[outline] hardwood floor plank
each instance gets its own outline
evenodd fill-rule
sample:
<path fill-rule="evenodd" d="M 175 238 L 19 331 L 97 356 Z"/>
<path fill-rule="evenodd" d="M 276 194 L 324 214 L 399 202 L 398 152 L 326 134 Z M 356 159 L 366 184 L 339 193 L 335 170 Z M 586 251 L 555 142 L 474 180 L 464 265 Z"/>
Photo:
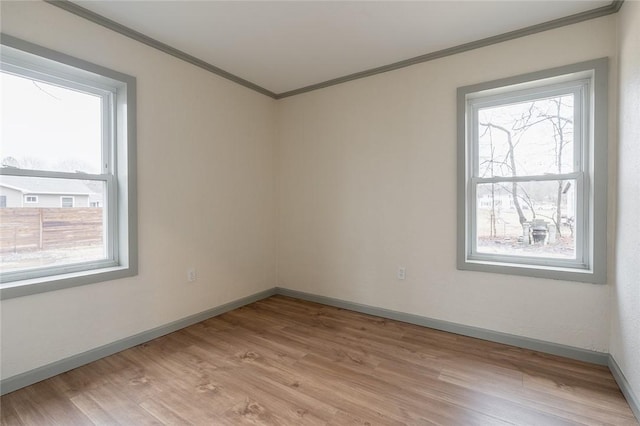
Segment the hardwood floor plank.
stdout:
<path fill-rule="evenodd" d="M 451 424 L 452 416 L 461 422 L 467 424 L 472 422 L 479 423 L 498 423 L 497 419 L 439 399 L 423 399 L 405 387 L 400 387 L 393 383 L 383 380 L 374 372 L 355 363 L 351 364 L 337 365 L 333 360 L 324 358 L 319 355 L 311 354 L 300 362 L 307 368 L 320 372 L 323 376 L 331 378 L 334 383 L 343 378 L 340 389 L 344 398 L 350 398 L 352 402 L 362 406 L 371 406 L 387 417 L 410 424 L 415 424 L 421 417 L 444 424 Z"/>
<path fill-rule="evenodd" d="M 633 421 L 629 424 L 629 417 L 623 414 L 625 410 L 607 410 L 599 409 L 595 410 L 588 400 L 576 402 L 555 397 L 544 392 L 540 392 L 523 387 L 519 389 L 509 388 L 502 386 L 498 383 L 483 383 L 463 381 L 443 375 L 442 380 L 473 390 L 480 391 L 485 394 L 495 396 L 530 407 L 542 412 L 546 412 L 578 424 L 587 425 L 614 425 L 637 424 Z M 589 413 L 588 417 L 581 413 Z"/>
<path fill-rule="evenodd" d="M 50 423 L 45 413 L 43 413 L 38 409 L 37 405 L 25 396 L 14 398 L 2 402 L 2 409 L 4 412 L 5 405 L 9 405 L 17 414 L 14 420 L 18 420 L 16 424 L 29 425 L 45 425 Z"/>
<path fill-rule="evenodd" d="M 170 407 L 162 402 L 157 400 L 145 400 L 138 405 L 154 417 L 164 425 L 188 425 L 193 424 L 179 415 Z"/>
<path fill-rule="evenodd" d="M 2 425 L 114 425 L 455 425 L 639 425 L 606 367 L 462 336 L 282 296 L 273 296 L 3 396 L 0 420 Z"/>
<path fill-rule="evenodd" d="M 12 398 L 10 393 L 2 398 L 6 398 L 1 401 L 0 406 L 0 424 L 5 425 L 24 425 L 19 416 L 13 403 Z"/>
<path fill-rule="evenodd" d="M 136 404 L 130 397 L 131 393 L 113 385 L 110 384 L 86 391 L 86 396 L 93 400 L 103 411 L 108 413 L 114 419 L 117 424 L 126 425 L 157 425 L 161 424 Z"/>
<path fill-rule="evenodd" d="M 79 410 L 95 425 L 114 425 L 118 424 L 114 418 L 107 412 L 92 398 L 85 394 L 80 394 L 69 399 L 73 404 Z"/>

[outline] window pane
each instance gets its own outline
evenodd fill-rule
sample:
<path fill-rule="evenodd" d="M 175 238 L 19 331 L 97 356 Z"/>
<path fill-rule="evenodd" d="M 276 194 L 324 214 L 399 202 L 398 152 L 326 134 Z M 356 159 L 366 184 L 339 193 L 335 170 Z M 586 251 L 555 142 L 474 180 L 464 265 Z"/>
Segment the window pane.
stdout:
<path fill-rule="evenodd" d="M 576 180 L 557 181 L 530 182 L 520 183 L 490 183 L 477 185 L 477 200 L 476 209 L 477 249 L 478 253 L 523 256 L 545 257 L 557 259 L 576 259 L 575 228 L 576 202 Z"/>
<path fill-rule="evenodd" d="M 61 207 L 66 208 L 73 208 L 75 203 L 74 202 L 74 197 L 61 197 Z"/>
<path fill-rule="evenodd" d="M 2 272 L 18 271 L 41 267 L 50 267 L 82 262 L 101 260 L 106 258 L 104 213 L 106 186 L 104 181 L 89 181 L 66 179 L 41 178 L 1 175 L 0 180 L 0 193 L 5 201 L 0 211 L 0 263 Z M 37 202 L 23 203 L 25 191 L 35 195 Z M 61 200 L 72 200 L 73 206 L 63 206 Z"/>
<path fill-rule="evenodd" d="M 574 94 L 568 94 L 549 98 L 480 109 L 478 113 L 478 155 L 479 177 L 502 177 L 568 173 L 574 171 L 574 122 Z"/>
<path fill-rule="evenodd" d="M 2 72 L 1 76 L 2 110 L 0 126 L 2 130 L 2 143 L 0 147 L 0 159 L 2 167 L 12 167 L 52 171 L 69 172 L 101 173 L 102 138 L 101 123 L 101 97 Z"/>

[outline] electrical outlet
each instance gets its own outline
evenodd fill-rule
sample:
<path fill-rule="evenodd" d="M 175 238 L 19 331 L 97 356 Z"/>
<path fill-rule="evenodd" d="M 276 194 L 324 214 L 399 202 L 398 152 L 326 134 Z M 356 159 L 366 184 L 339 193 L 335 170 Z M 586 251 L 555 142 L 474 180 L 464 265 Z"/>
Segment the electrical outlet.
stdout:
<path fill-rule="evenodd" d="M 406 268 L 404 267 L 398 267 L 397 274 L 397 279 L 400 280 L 404 280 L 406 277 Z"/>
<path fill-rule="evenodd" d="M 197 280 L 197 276 L 196 269 L 194 268 L 189 268 L 187 271 L 187 281 L 190 282 L 194 282 Z"/>

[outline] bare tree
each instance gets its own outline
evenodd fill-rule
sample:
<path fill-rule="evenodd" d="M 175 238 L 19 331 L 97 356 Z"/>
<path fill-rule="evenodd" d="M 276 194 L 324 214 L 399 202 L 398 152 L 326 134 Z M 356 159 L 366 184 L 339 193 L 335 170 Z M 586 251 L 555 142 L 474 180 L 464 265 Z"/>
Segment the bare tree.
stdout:
<path fill-rule="evenodd" d="M 496 237 L 497 235 L 496 219 L 497 219 L 496 211 L 495 188 L 495 183 L 491 183 L 491 202 L 490 225 L 490 237 Z M 495 153 L 495 148 L 493 144 L 493 137 L 492 133 L 489 133 L 489 138 L 491 155 L 489 160 L 482 163 L 481 165 L 486 165 L 487 162 L 491 173 L 490 175 L 493 176 L 494 175 Z M 490 130 L 490 127 L 486 127 L 483 136 Z"/>
<path fill-rule="evenodd" d="M 490 129 L 495 129 L 504 133 L 507 139 L 508 146 L 509 148 L 506 156 L 512 176 L 517 176 L 517 169 L 515 159 L 515 154 L 514 152 L 515 148 L 513 140 L 513 135 L 512 133 L 513 129 L 510 130 L 502 126 L 489 122 L 487 123 L 480 123 L 480 125 Z M 514 205 L 518 214 L 520 224 L 523 225 L 527 220 L 526 216 L 525 216 L 519 201 L 518 192 L 518 186 L 517 182 L 513 182 L 511 186 L 511 192 Z"/>
<path fill-rule="evenodd" d="M 562 115 L 561 109 L 563 105 L 561 97 L 550 99 L 554 107 L 552 115 L 545 111 L 539 111 L 539 115 L 549 122 L 553 128 L 553 136 L 555 143 L 555 158 L 558 175 L 562 173 L 563 161 L 563 150 L 573 141 L 567 137 L 568 131 L 567 127 L 572 128 L 573 124 L 573 120 Z M 565 182 L 559 179 L 557 189 L 555 223 L 558 235 L 562 235 L 561 231 L 562 217 L 562 197 L 564 192 Z"/>
<path fill-rule="evenodd" d="M 553 156 L 556 170 L 558 174 L 562 174 L 564 149 L 573 141 L 568 137 L 574 121 L 563 115 L 562 107 L 567 105 L 563 104 L 562 97 L 556 97 L 532 102 L 525 111 L 521 112 L 519 116 L 510 117 L 505 125 L 504 120 L 494 120 L 490 119 L 479 123 L 484 129 L 483 137 L 488 132 L 491 149 L 490 165 L 492 177 L 495 164 L 505 167 L 513 178 L 518 175 L 516 156 L 516 150 L 524 135 L 536 126 L 547 124 L 551 125 L 553 138 L 555 142 Z M 523 187 L 516 182 L 500 186 L 511 195 L 521 225 L 528 221 L 523 209 L 523 203 L 529 207 L 532 217 L 536 218 L 536 206 L 534 201 Z M 562 199 L 565 181 L 559 180 L 557 189 L 554 218 L 540 214 L 540 216 L 552 220 L 560 236 L 561 234 L 562 212 Z M 505 156 L 501 159 L 496 159 L 493 142 L 493 130 L 501 132 L 505 136 L 507 147 Z"/>

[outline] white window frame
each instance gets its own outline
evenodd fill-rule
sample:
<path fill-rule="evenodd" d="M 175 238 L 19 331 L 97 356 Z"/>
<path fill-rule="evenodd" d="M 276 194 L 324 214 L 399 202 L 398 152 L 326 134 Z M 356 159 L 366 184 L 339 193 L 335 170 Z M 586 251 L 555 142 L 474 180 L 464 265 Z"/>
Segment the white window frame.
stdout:
<path fill-rule="evenodd" d="M 607 98 L 608 58 L 595 60 L 459 88 L 458 95 L 458 269 L 509 274 L 595 283 L 606 283 L 607 140 Z M 556 181 L 573 179 L 576 183 L 576 260 L 571 260 L 543 257 L 483 253 L 477 249 L 476 217 L 476 189 L 480 184 L 498 183 Z M 478 144 L 479 140 L 477 119 L 479 109 L 542 98 L 563 94 L 574 94 L 574 170 L 568 173 L 528 176 L 483 178 L 479 174 Z"/>
<path fill-rule="evenodd" d="M 24 198 L 24 202 L 27 204 L 31 204 L 38 203 L 38 196 L 36 195 L 25 195 Z M 33 198 L 33 200 L 30 200 L 30 198 Z"/>
<path fill-rule="evenodd" d="M 4 299 L 137 275 L 137 213 L 136 190 L 136 112 L 136 81 L 134 77 L 3 34 L 1 41 L 1 67 L 2 71 L 99 96 L 102 104 L 102 169 L 99 174 L 74 173 L 8 168 L 0 168 L 0 174 L 6 175 L 81 180 L 103 181 L 106 189 L 104 212 L 106 257 L 102 260 L 3 273 L 0 276 L 0 298 Z M 66 196 L 60 196 L 60 206 Z"/>
<path fill-rule="evenodd" d="M 61 196 L 60 199 L 60 207 L 63 208 L 71 208 L 75 207 L 75 197 L 73 196 Z M 71 206 L 65 206 L 64 204 L 64 200 L 66 199 L 70 199 L 71 201 Z"/>

